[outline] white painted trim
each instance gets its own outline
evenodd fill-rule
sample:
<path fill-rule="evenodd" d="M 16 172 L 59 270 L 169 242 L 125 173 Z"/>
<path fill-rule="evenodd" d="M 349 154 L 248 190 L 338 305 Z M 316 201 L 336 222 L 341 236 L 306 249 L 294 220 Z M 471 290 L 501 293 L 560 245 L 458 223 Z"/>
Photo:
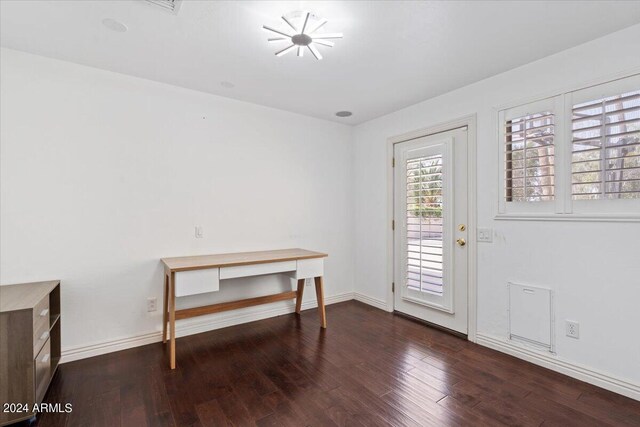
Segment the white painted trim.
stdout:
<path fill-rule="evenodd" d="M 393 284 L 394 280 L 394 266 L 395 262 L 394 255 L 394 249 L 395 245 L 394 238 L 394 231 L 391 226 L 392 222 L 395 218 L 395 214 L 394 191 L 395 187 L 394 174 L 395 155 L 394 144 L 398 142 L 392 137 L 387 140 L 387 216 L 387 222 L 385 225 L 387 232 L 387 278 L 386 306 L 391 309 L 387 311 L 393 311 L 395 303 L 394 298 Z"/>
<path fill-rule="evenodd" d="M 394 218 L 394 169 L 392 165 L 394 154 L 394 144 L 467 126 L 468 130 L 467 137 L 468 150 L 467 154 L 468 180 L 468 229 L 474 236 L 477 231 L 477 134 L 477 117 L 475 113 L 455 120 L 441 123 L 393 137 L 387 138 L 387 281 L 388 285 L 386 299 L 387 311 L 393 311 L 394 301 L 391 285 L 394 279 L 393 267 L 394 263 L 394 238 L 390 223 Z M 468 326 L 467 337 L 469 341 L 476 343 L 477 321 L 477 241 L 474 237 L 467 247 L 469 252 L 468 267 Z"/>
<path fill-rule="evenodd" d="M 487 334 L 477 333 L 477 344 L 505 353 L 532 363 L 552 370 L 608 390 L 628 397 L 640 401 L 640 384 L 636 384 L 590 368 L 582 365 L 576 364 L 546 352 L 540 352 L 518 345 L 503 338 L 495 337 Z"/>
<path fill-rule="evenodd" d="M 389 306 L 386 301 L 376 298 L 358 292 L 354 292 L 354 299 L 356 300 L 372 306 L 379 309 L 389 312 L 393 312 L 393 306 Z"/>
<path fill-rule="evenodd" d="M 204 320 L 192 322 L 185 321 L 176 323 L 176 336 L 181 337 L 263 319 L 293 313 L 296 305 L 292 302 L 280 302 L 261 307 L 244 309 L 226 313 Z M 64 363 L 109 353 L 163 341 L 161 330 L 148 333 L 90 344 L 71 347 L 63 349 L 60 363 Z M 347 292 L 342 294 L 325 297 L 325 305 L 348 301 L 354 299 L 354 292 Z M 317 303 L 314 299 L 302 303 L 302 310 L 317 308 Z"/>
<path fill-rule="evenodd" d="M 546 214 L 526 213 L 519 214 L 511 213 L 509 214 L 497 214 L 493 219 L 498 220 L 536 221 L 569 221 L 578 222 L 582 221 L 595 222 L 640 222 L 640 216 L 636 215 L 632 215 L 592 214 L 585 215 L 583 214 Z"/>
<path fill-rule="evenodd" d="M 468 194 L 468 225 L 469 235 L 474 237 L 469 239 L 471 244 L 467 246 L 469 252 L 468 267 L 468 329 L 467 336 L 469 341 L 473 342 L 477 342 L 477 287 L 478 285 L 477 264 L 478 243 L 477 238 L 477 160 L 477 116 L 474 114 L 465 118 L 468 128 L 467 140 Z"/>

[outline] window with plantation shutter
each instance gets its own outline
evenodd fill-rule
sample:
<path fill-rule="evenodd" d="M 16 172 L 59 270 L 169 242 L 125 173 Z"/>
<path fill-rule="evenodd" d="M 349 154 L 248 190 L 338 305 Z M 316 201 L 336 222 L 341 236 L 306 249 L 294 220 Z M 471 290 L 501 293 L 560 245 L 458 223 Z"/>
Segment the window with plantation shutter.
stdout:
<path fill-rule="evenodd" d="M 616 221 L 640 221 L 640 74 L 633 74 L 613 80 L 580 88 L 550 97 L 497 110 L 500 165 L 498 210 L 496 219 L 530 219 Z"/>
<path fill-rule="evenodd" d="M 573 200 L 612 199 L 629 199 L 640 198 L 640 87 L 639 89 L 607 97 L 574 104 L 572 110 L 571 142 L 572 146 L 571 171 L 571 195 Z"/>
<path fill-rule="evenodd" d="M 548 201 L 554 200 L 554 177 L 555 173 L 554 164 L 554 125 L 554 115 L 552 111 L 543 111 L 510 119 L 505 122 L 505 160 L 505 201 L 510 202 L 525 202 Z"/>

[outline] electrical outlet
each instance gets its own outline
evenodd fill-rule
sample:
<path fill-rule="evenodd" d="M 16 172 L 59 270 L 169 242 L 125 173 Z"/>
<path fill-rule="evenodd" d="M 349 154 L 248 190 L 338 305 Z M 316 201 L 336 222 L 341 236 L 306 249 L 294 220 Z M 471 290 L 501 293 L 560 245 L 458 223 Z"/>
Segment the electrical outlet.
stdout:
<path fill-rule="evenodd" d="M 579 339 L 579 323 L 577 322 L 567 320 L 566 323 L 566 334 L 567 336 L 572 338 Z"/>
<path fill-rule="evenodd" d="M 195 237 L 198 238 L 203 238 L 204 233 L 203 228 L 202 226 L 196 226 L 195 229 Z"/>
<path fill-rule="evenodd" d="M 147 300 L 147 310 L 148 312 L 152 312 L 157 310 L 157 298 L 155 297 L 149 297 Z"/>
<path fill-rule="evenodd" d="M 490 228 L 478 228 L 477 231 L 477 241 L 480 242 L 484 242 L 491 243 L 492 241 L 493 230 Z"/>
<path fill-rule="evenodd" d="M 312 282 L 312 279 L 305 279 L 305 285 L 307 286 L 311 286 Z"/>

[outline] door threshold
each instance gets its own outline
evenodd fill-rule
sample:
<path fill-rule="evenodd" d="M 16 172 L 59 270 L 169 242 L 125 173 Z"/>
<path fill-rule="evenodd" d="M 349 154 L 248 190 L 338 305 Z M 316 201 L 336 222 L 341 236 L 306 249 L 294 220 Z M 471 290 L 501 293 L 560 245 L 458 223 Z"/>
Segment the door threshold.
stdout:
<path fill-rule="evenodd" d="M 419 318 L 411 315 L 394 310 L 393 314 L 407 319 L 415 322 L 444 332 L 462 339 L 468 340 L 468 335 L 442 326 Z"/>

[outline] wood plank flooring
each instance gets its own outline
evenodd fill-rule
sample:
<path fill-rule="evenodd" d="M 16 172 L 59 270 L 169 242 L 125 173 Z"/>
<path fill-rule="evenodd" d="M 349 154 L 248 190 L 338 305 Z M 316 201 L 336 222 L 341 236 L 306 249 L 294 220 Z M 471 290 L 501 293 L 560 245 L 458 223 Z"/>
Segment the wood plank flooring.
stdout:
<path fill-rule="evenodd" d="M 73 403 L 73 412 L 66 414 L 41 414 L 35 424 L 40 427 L 83 426 L 298 426 L 501 426 L 640 426 L 640 403 L 455 337 L 399 316 L 384 312 L 355 301 L 327 306 L 328 330 L 319 329 L 316 310 L 304 311 L 300 317 L 293 314 L 178 339 L 177 370 L 168 370 L 167 350 L 159 343 L 61 365 L 45 398 L 48 403 Z"/>

